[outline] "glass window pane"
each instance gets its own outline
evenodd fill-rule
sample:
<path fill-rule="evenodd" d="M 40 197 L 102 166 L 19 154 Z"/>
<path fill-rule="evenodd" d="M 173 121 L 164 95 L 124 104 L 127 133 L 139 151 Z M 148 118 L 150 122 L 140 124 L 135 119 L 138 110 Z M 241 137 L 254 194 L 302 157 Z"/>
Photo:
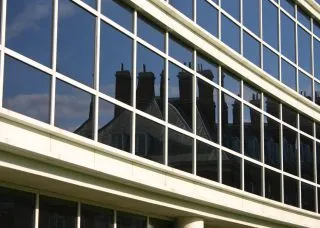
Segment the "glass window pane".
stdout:
<path fill-rule="evenodd" d="M 268 117 L 264 117 L 264 146 L 265 164 L 272 166 L 276 168 L 280 168 L 280 124 L 272 119 Z"/>
<path fill-rule="evenodd" d="M 82 1 L 89 5 L 90 6 L 94 8 L 96 8 L 97 3 L 95 2 L 98 0 L 80 0 Z"/>
<path fill-rule="evenodd" d="M 299 115 L 300 117 L 300 130 L 301 130 L 311 135 L 312 137 L 313 135 L 313 120 L 312 120 L 308 117 L 305 116 L 301 114 Z"/>
<path fill-rule="evenodd" d="M 313 181 L 314 181 L 314 177 L 313 160 L 314 162 L 313 155 L 313 140 L 302 135 L 300 135 L 300 159 L 301 173 L 301 177 L 308 180 Z"/>
<path fill-rule="evenodd" d="M 313 92 L 312 94 L 312 79 L 300 71 L 299 72 L 299 90 L 298 90 L 301 95 L 312 101 L 313 97 L 312 99 Z"/>
<path fill-rule="evenodd" d="M 320 37 L 320 25 L 318 21 L 317 22 L 315 18 L 313 21 L 313 32 L 316 36 Z"/>
<path fill-rule="evenodd" d="M 320 83 L 319 83 L 314 80 L 314 89 L 315 103 L 318 105 L 320 105 Z"/>
<path fill-rule="evenodd" d="M 119 0 L 102 0 L 101 3 L 101 12 L 108 17 L 117 23 L 124 27 L 130 31 L 134 30 L 133 29 L 133 10 L 128 6 L 123 3 L 123 1 Z"/>
<path fill-rule="evenodd" d="M 182 0 L 184 1 L 178 0 L 169 0 L 169 3 L 181 12 L 191 19 L 193 19 L 193 0 Z"/>
<path fill-rule="evenodd" d="M 298 27 L 298 62 L 300 67 L 301 67 L 308 72 L 311 73 L 311 37 L 309 33 L 308 33 L 303 29 L 299 26 Z"/>
<path fill-rule="evenodd" d="M 208 58 L 197 52 L 197 72 L 208 79 L 218 84 L 219 82 L 219 78 L 218 65 L 213 61 Z"/>
<path fill-rule="evenodd" d="M 243 85 L 243 99 L 249 102 L 257 107 L 261 107 L 261 95 L 260 91 L 259 91 L 255 88 L 254 88 L 250 85 L 244 82 Z"/>
<path fill-rule="evenodd" d="M 159 49 L 159 50 L 164 51 L 165 38 L 164 31 L 164 30 L 143 16 L 139 14 L 138 19 L 138 25 L 137 23 L 138 31 L 138 36 L 146 41 Z"/>
<path fill-rule="evenodd" d="M 280 111 L 279 109 L 280 105 L 279 101 L 278 101 L 275 99 L 266 94 L 264 94 L 264 111 L 265 111 L 270 114 L 278 118 L 279 118 Z"/>
<path fill-rule="evenodd" d="M 262 190 L 261 183 L 262 185 L 261 178 L 262 178 L 261 173 L 261 167 L 253 163 L 246 161 L 244 163 L 244 169 L 245 187 L 245 191 L 248 192 L 258 195 L 262 195 Z"/>
<path fill-rule="evenodd" d="M 50 92 L 51 78 L 46 74 L 40 71 L 9 56 L 5 56 L 4 76 L 3 107 L 44 122 L 49 123 L 50 109 Z"/>
<path fill-rule="evenodd" d="M 219 102 L 218 95 L 218 89 L 209 84 L 201 79 L 197 78 L 197 113 L 196 117 L 197 125 L 197 134 L 202 137 L 215 142 L 218 142 L 219 113 L 218 107 L 219 109 L 218 100 Z"/>
<path fill-rule="evenodd" d="M 169 92 L 168 97 L 168 119 L 169 123 L 173 124 L 183 129 L 188 131 L 192 131 L 192 94 L 192 90 L 193 78 L 192 74 L 171 63 L 169 65 L 169 77 L 168 84 L 169 82 L 168 89 Z"/>
<path fill-rule="evenodd" d="M 164 156 L 163 152 L 164 144 L 164 134 L 165 128 L 161 125 L 146 118 L 136 115 L 136 130 L 135 134 L 136 140 L 135 147 L 136 145 L 135 154 L 141 157 L 160 163 L 164 163 Z"/>
<path fill-rule="evenodd" d="M 257 160 L 260 160 L 261 158 L 260 146 L 261 146 L 260 132 L 261 126 L 260 128 L 261 115 L 260 113 L 244 104 L 244 111 L 243 109 L 244 115 L 244 153 L 247 157 L 248 156 Z"/>
<path fill-rule="evenodd" d="M 192 49 L 185 44 L 183 43 L 177 38 L 171 35 L 170 34 L 169 45 L 169 55 L 185 65 L 192 69 L 193 67 L 193 54 Z"/>
<path fill-rule="evenodd" d="M 6 47 L 10 48 L 24 55 L 49 67 L 51 67 L 52 45 L 52 22 L 53 0 L 31 0 L 27 1 L 11 0 L 7 2 L 6 35 Z"/>
<path fill-rule="evenodd" d="M 226 0 L 221 0 L 221 7 L 232 16 L 237 20 L 240 21 L 240 0 L 232 0 L 234 1 Z"/>
<path fill-rule="evenodd" d="M 132 96 L 131 92 L 132 84 L 132 61 L 133 44 L 132 39 L 128 37 L 119 31 L 107 24 L 102 22 L 101 25 L 101 38 L 100 69 L 100 73 L 99 90 L 104 93 L 118 100 L 130 105 L 132 101 Z"/>
<path fill-rule="evenodd" d="M 260 32 L 260 26 L 259 22 L 260 20 L 260 16 L 259 11 L 260 13 L 259 2 L 261 1 L 243 0 L 243 24 L 253 32 L 257 35 L 259 36 Z M 232 2 L 229 0 L 224 0 L 230 2 Z"/>
<path fill-rule="evenodd" d="M 313 186 L 302 182 L 301 185 L 301 196 L 302 198 L 301 203 L 302 203 L 301 207 L 306 210 L 308 210 L 314 212 L 316 211 L 315 198 L 315 187 Z"/>
<path fill-rule="evenodd" d="M 297 146 L 297 133 L 294 131 L 284 126 L 283 127 L 283 161 L 284 171 L 290 173 L 294 175 L 298 175 L 298 168 L 297 170 L 298 165 Z"/>
<path fill-rule="evenodd" d="M 171 167 L 187 172 L 192 173 L 193 153 L 193 140 L 192 138 L 173 130 L 169 129 L 168 132 L 168 165 Z"/>
<path fill-rule="evenodd" d="M 316 123 L 316 138 L 319 139 L 320 139 L 320 125 L 317 121 Z"/>
<path fill-rule="evenodd" d="M 112 227 L 114 222 L 113 221 L 113 211 L 104 208 L 92 206 L 91 205 L 81 204 L 81 228 L 94 227 Z"/>
<path fill-rule="evenodd" d="M 222 151 L 222 183 L 229 186 L 240 189 L 241 187 L 241 159 L 237 156 L 231 154 L 227 152 Z"/>
<path fill-rule="evenodd" d="M 173 221 L 169 221 L 160 219 L 154 218 L 149 217 L 149 218 L 148 222 L 149 220 L 148 228 L 173 228 L 175 227 L 175 223 Z"/>
<path fill-rule="evenodd" d="M 263 0 L 262 10 L 263 16 L 263 25 L 262 23 L 263 29 L 263 40 L 270 44 L 273 48 L 278 49 L 278 35 L 279 37 L 278 30 L 278 11 L 277 7 L 268 0 Z"/>
<path fill-rule="evenodd" d="M 55 111 L 55 126 L 88 138 L 92 139 L 93 135 L 93 131 L 94 107 L 94 96 L 86 92 L 75 87 L 60 80 L 56 80 L 56 85 Z"/>
<path fill-rule="evenodd" d="M 295 24 L 293 20 L 292 20 L 287 16 L 283 13 L 281 13 L 281 50 L 282 54 L 289 58 L 290 60 L 294 62 L 296 61 L 295 54 L 295 44 L 296 46 L 295 37 Z"/>
<path fill-rule="evenodd" d="M 283 121 L 284 121 L 289 124 L 295 127 L 297 127 L 297 112 L 294 110 L 285 105 L 282 105 L 282 117 Z"/>
<path fill-rule="evenodd" d="M 240 30 L 239 26 L 238 26 L 224 15 L 222 13 L 221 18 L 222 22 L 221 23 L 221 40 L 230 47 L 239 53 L 240 53 Z M 227 0 L 228 2 L 230 1 L 228 0 Z"/>
<path fill-rule="evenodd" d="M 69 0 L 59 0 L 58 40 L 57 61 L 57 71 L 76 80 L 89 86 L 93 86 L 94 63 L 95 29 L 95 17 L 71 1 Z M 71 14 L 66 12 L 66 9 L 72 12 Z"/>
<path fill-rule="evenodd" d="M 283 59 L 282 58 L 281 65 L 281 79 L 284 84 L 290 88 L 296 91 L 297 91 L 296 73 L 296 68 Z"/>
<path fill-rule="evenodd" d="M 218 37 L 218 10 L 213 6 L 206 0 L 197 0 L 197 24 L 204 28 L 205 29 L 210 33 L 216 37 Z"/>
<path fill-rule="evenodd" d="M 35 194 L 9 189 L 4 187 L 0 187 L 0 198 L 1 210 L 0 223 L 1 227 L 8 227 L 17 228 L 21 227 L 26 228 L 34 228 L 34 223 L 35 201 L 36 199 Z"/>
<path fill-rule="evenodd" d="M 221 86 L 226 89 L 235 94 L 236 95 L 240 96 L 240 79 L 233 74 L 225 70 L 223 70 L 222 73 Z"/>
<path fill-rule="evenodd" d="M 260 42 L 259 42 L 254 38 L 250 35 L 248 33 L 244 32 L 243 42 L 243 53 L 244 57 L 251 61 L 253 63 L 258 66 L 260 66 Z"/>
<path fill-rule="evenodd" d="M 163 58 L 158 55 L 142 45 L 138 43 L 137 52 L 137 77 L 136 102 L 136 106 L 139 110 L 143 111 L 160 119 L 164 119 L 164 99 L 165 85 L 164 66 L 165 62 Z"/>
<path fill-rule="evenodd" d="M 281 198 L 281 174 L 277 172 L 267 169 L 265 169 L 265 196 L 266 198 L 274 200 L 280 202 Z"/>
<path fill-rule="evenodd" d="M 310 30 L 311 28 L 311 20 L 310 16 L 299 7 L 298 8 L 297 15 L 298 21 L 308 29 Z"/>
<path fill-rule="evenodd" d="M 299 200 L 298 191 L 299 193 L 298 186 L 298 180 L 285 176 L 284 177 L 284 203 L 287 204 L 297 207 L 299 206 Z"/>
<path fill-rule="evenodd" d="M 119 106 L 106 101 L 99 98 L 99 104 L 98 129 L 99 127 L 98 134 L 98 140 L 99 142 L 125 151 L 130 153 L 131 131 L 131 122 L 132 116 L 131 112 Z"/>
<path fill-rule="evenodd" d="M 134 228 L 146 228 L 147 226 L 147 218 L 143 216 L 131 214 L 130 213 L 122 212 L 117 211 L 117 228 L 129 228 L 127 227 Z"/>
<path fill-rule="evenodd" d="M 317 162 L 316 160 L 317 166 L 317 173 L 320 173 L 320 143 L 318 142 L 316 142 L 316 154 Z M 317 182 L 319 185 L 320 181 L 320 175 L 317 175 Z"/>
<path fill-rule="evenodd" d="M 320 61 L 320 42 L 316 39 L 314 37 L 313 41 L 314 41 L 313 45 L 314 49 L 314 76 L 318 79 L 320 79 L 320 63 L 319 65 Z"/>
<path fill-rule="evenodd" d="M 239 101 L 224 93 L 222 93 L 221 103 L 222 109 L 222 145 L 237 152 L 240 152 L 240 123 L 241 105 L 240 101 Z"/>
<path fill-rule="evenodd" d="M 273 77 L 277 79 L 279 79 L 279 62 L 278 58 L 279 58 L 277 54 L 276 54 L 268 48 L 264 46 L 263 51 L 263 69 Z"/>
<path fill-rule="evenodd" d="M 76 227 L 77 219 L 77 203 L 49 197 L 45 196 L 40 196 L 39 203 L 39 228 L 56 227 L 62 227 L 71 228 Z"/>
<path fill-rule="evenodd" d="M 292 17 L 295 17 L 295 11 L 294 2 L 293 4 L 292 0 L 281 0 L 280 3 L 281 3 L 281 7 L 287 11 Z"/>
<path fill-rule="evenodd" d="M 197 169 L 196 173 L 198 176 L 206 178 L 214 181 L 218 181 L 219 165 L 219 151 L 218 149 L 203 142 L 199 141 L 197 141 L 197 151 L 196 155 L 197 159 Z"/>

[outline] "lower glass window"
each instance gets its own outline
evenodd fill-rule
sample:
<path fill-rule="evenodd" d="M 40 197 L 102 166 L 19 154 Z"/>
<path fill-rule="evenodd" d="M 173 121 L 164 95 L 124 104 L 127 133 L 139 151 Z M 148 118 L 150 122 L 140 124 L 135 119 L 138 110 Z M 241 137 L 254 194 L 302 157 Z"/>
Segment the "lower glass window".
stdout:
<path fill-rule="evenodd" d="M 299 197 L 298 192 L 299 194 L 298 185 L 298 180 L 285 176 L 284 177 L 284 203 L 297 207 L 299 206 Z"/>
<path fill-rule="evenodd" d="M 146 217 L 132 214 L 123 212 L 117 212 L 117 228 L 129 228 L 127 227 L 134 228 L 146 228 L 147 220 L 147 218 Z"/>
<path fill-rule="evenodd" d="M 230 153 L 222 151 L 222 183 L 229 186 L 236 188 L 241 189 L 241 158 Z"/>
<path fill-rule="evenodd" d="M 81 228 L 94 227 L 103 227 L 107 228 L 108 227 L 112 227 L 114 222 L 113 219 L 113 211 L 103 208 L 93 206 L 84 204 L 82 204 L 81 207 Z"/>

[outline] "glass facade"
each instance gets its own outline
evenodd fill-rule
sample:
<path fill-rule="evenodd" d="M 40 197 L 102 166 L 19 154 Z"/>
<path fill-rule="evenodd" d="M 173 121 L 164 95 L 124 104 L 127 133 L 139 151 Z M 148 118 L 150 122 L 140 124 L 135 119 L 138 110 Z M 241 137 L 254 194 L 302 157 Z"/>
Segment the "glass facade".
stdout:
<path fill-rule="evenodd" d="M 311 117 L 269 94 L 262 88 L 249 82 L 217 60 L 196 49 L 182 37 L 162 27 L 160 22 L 136 11 L 123 1 L 101 1 L 101 13 L 97 10 L 96 1 L 84 1 L 83 6 L 71 0 L 58 0 L 58 8 L 54 10 L 52 2 L 43 1 L 41 14 L 33 5 L 12 0 L 7 6 L 6 38 L 1 47 L 4 60 L 2 103 L 4 108 L 95 141 L 101 146 L 109 146 L 128 153 L 257 195 L 315 212 L 319 206 L 313 204 L 319 185 L 320 161 L 319 157 L 320 139 L 320 124 Z M 320 104 L 320 83 L 316 61 L 319 56 L 320 44 L 315 21 L 291 1 L 282 0 L 278 2 L 266 0 L 258 1 L 254 4 L 244 0 L 230 4 L 229 0 L 220 1 L 204 0 L 196 0 L 197 10 L 203 9 L 209 15 L 194 12 L 193 1 L 170 0 L 169 3 L 203 28 L 288 87 L 315 103 Z M 94 214 L 103 214 L 101 222 L 108 225 L 112 220 L 108 211 L 88 207 L 83 213 L 89 224 L 95 224 Z M 64 216 L 69 224 L 73 223 L 75 205 L 45 198 L 43 206 L 49 213 L 52 207 L 65 204 L 71 208 Z M 118 227 L 126 227 L 131 223 L 138 227 L 146 227 L 146 218 L 123 213 Z M 28 13 L 41 16 L 26 20 L 23 16 Z M 22 21 L 27 25 L 22 28 L 17 25 Z M 20 44 L 27 41 L 30 46 Z"/>

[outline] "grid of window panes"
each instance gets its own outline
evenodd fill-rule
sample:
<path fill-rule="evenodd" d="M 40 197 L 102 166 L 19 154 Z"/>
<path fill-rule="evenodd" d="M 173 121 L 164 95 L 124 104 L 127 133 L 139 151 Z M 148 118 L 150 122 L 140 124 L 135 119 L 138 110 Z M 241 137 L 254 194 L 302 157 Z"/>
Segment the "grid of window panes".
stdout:
<path fill-rule="evenodd" d="M 0 201 L 3 206 L 1 210 L 2 216 L 0 218 L 0 223 L 1 227 L 21 227 L 32 228 L 37 227 L 41 228 L 54 227 L 59 227 L 70 228 L 79 227 L 83 228 L 90 227 L 114 227 L 123 228 L 127 227 L 136 228 L 145 228 L 149 227 L 160 228 L 174 228 L 174 222 L 157 218 L 149 217 L 132 213 L 113 210 L 99 206 L 72 201 L 59 198 L 42 195 L 37 195 L 32 193 L 0 186 Z"/>
<path fill-rule="evenodd" d="M 320 23 L 317 19 L 313 18 L 301 7 L 292 0 L 236 0 L 232 1 L 226 0 L 188 0 L 184 1 L 176 0 L 166 0 L 173 6 L 184 14 L 212 35 L 219 39 L 234 50 L 275 78 L 279 80 L 287 86 L 320 106 L 320 66 L 318 63 L 320 60 Z"/>
<path fill-rule="evenodd" d="M 213 59 L 191 48 L 190 44 L 183 42 L 183 37 L 167 32 L 153 19 L 143 16 L 122 1 L 79 1 L 61 0 L 20 2 L 19 0 L 7 1 L 6 20 L 1 49 L 3 81 L 2 107 L 93 140 L 110 149 L 116 148 L 165 165 L 251 193 L 311 211 L 319 211 L 317 202 L 320 177 L 317 173 L 320 168 L 320 124 L 264 92 L 228 69 L 223 68 Z"/>

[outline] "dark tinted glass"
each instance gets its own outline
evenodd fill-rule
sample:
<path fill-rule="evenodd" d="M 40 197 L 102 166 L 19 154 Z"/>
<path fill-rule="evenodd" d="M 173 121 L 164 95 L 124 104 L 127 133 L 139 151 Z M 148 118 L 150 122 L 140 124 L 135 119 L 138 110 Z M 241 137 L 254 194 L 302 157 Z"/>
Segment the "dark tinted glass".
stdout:
<path fill-rule="evenodd" d="M 317 121 L 316 124 L 316 136 L 314 136 L 318 139 L 320 139 L 320 125 Z"/>
<path fill-rule="evenodd" d="M 130 152 L 131 130 L 131 120 L 132 116 L 131 112 L 119 106 L 106 101 L 100 99 L 99 102 L 98 131 L 98 141 L 102 143 L 125 151 Z"/>
<path fill-rule="evenodd" d="M 315 201 L 315 187 L 313 186 L 302 182 L 301 185 L 301 198 L 302 196 L 301 203 L 302 203 L 301 207 L 306 210 L 310 210 L 309 211 L 315 212 L 316 208 Z"/>
<path fill-rule="evenodd" d="M 311 28 L 311 20 L 310 16 L 300 8 L 298 6 L 297 17 L 298 21 L 308 29 L 310 30 Z"/>
<path fill-rule="evenodd" d="M 56 80 L 56 85 L 55 111 L 55 126 L 88 138 L 92 139 L 93 133 L 93 121 L 94 117 L 93 113 L 94 105 L 94 96 L 60 80 Z"/>
<path fill-rule="evenodd" d="M 314 62 L 317 64 L 314 64 L 314 76 L 319 79 L 320 79 L 320 63 L 319 65 L 320 61 L 320 42 L 316 39 L 314 37 L 313 41 L 314 53 L 313 51 L 314 57 Z"/>
<path fill-rule="evenodd" d="M 300 159 L 301 173 L 301 177 L 311 181 L 314 181 L 314 162 L 313 155 L 314 157 L 313 148 L 313 140 L 302 135 L 300 135 Z"/>
<path fill-rule="evenodd" d="M 298 165 L 297 146 L 297 133 L 294 131 L 284 126 L 283 127 L 283 163 L 284 171 L 288 172 L 294 175 L 298 175 Z"/>
<path fill-rule="evenodd" d="M 240 30 L 239 26 L 238 26 L 224 15 L 222 13 L 221 20 L 221 40 L 230 47 L 239 53 L 240 53 Z M 226 0 L 224 1 L 228 1 L 228 2 L 230 1 Z M 232 5 L 231 1 L 230 4 Z"/>
<path fill-rule="evenodd" d="M 294 206 L 298 207 L 299 206 L 298 185 L 298 180 L 285 176 L 284 177 L 284 203 Z"/>
<path fill-rule="evenodd" d="M 129 228 L 127 227 L 134 228 L 146 228 L 147 226 L 147 218 L 143 216 L 131 214 L 123 212 L 117 212 L 117 228 Z"/>
<path fill-rule="evenodd" d="M 124 27 L 130 31 L 132 31 L 133 27 L 133 10 L 129 7 L 122 2 L 124 1 L 118 0 L 102 0 L 101 3 L 101 9 L 102 13 L 117 23 Z"/>
<path fill-rule="evenodd" d="M 282 82 L 290 88 L 296 91 L 297 90 L 296 73 L 296 68 L 283 59 L 282 58 L 281 67 L 281 78 Z"/>
<path fill-rule="evenodd" d="M 253 32 L 257 35 L 259 36 L 260 32 L 260 23 L 259 25 L 260 18 L 259 11 L 260 13 L 259 4 L 260 1 L 244 0 L 243 0 L 243 24 Z M 225 0 L 223 1 L 227 1 L 229 0 Z"/>
<path fill-rule="evenodd" d="M 308 33 L 303 29 L 299 26 L 298 27 L 298 62 L 300 67 L 301 67 L 308 72 L 311 73 L 311 37 L 309 33 Z"/>
<path fill-rule="evenodd" d="M 265 164 L 272 166 L 276 168 L 280 168 L 280 124 L 272 119 L 268 117 L 264 117 L 264 148 Z"/>
<path fill-rule="evenodd" d="M 136 101 L 136 107 L 141 110 L 160 119 L 164 118 L 163 114 L 164 110 L 163 106 L 164 106 L 165 79 L 164 70 L 164 59 L 147 48 L 140 44 L 138 44 L 137 51 L 137 72 L 138 76 L 137 78 Z"/>
<path fill-rule="evenodd" d="M 244 33 L 243 40 L 244 38 L 243 49 L 243 53 L 244 57 L 251 61 L 253 63 L 258 66 L 260 66 L 260 42 L 259 42 L 254 38 L 252 36 L 245 32 L 242 33 Z"/>
<path fill-rule="evenodd" d="M 298 90 L 300 94 L 310 100 L 312 100 L 312 79 L 303 73 L 299 71 L 299 90 Z"/>
<path fill-rule="evenodd" d="M 222 183 L 229 186 L 240 189 L 241 187 L 241 159 L 238 157 L 227 152 L 222 151 Z"/>
<path fill-rule="evenodd" d="M 261 171 L 261 167 L 253 163 L 246 161 L 244 163 L 244 169 L 245 187 L 245 191 L 258 195 L 262 195 L 262 190 L 261 183 L 262 185 L 261 179 L 262 181 Z"/>
<path fill-rule="evenodd" d="M 208 1 L 204 0 L 197 0 L 197 24 L 204 28 L 205 29 L 210 33 L 215 36 L 218 37 L 218 10 L 209 3 Z"/>
<path fill-rule="evenodd" d="M 46 74 L 32 67 L 12 58 L 8 56 L 5 56 L 4 76 L 3 107 L 7 108 L 14 111 L 41 121 L 49 123 L 50 97 L 50 77 Z"/>
<path fill-rule="evenodd" d="M 206 82 L 198 78 L 197 81 L 197 114 L 196 118 L 197 122 L 197 134 L 200 136 L 212 141 L 217 142 L 218 140 L 219 115 L 218 113 L 219 107 L 218 90 L 214 87 Z"/>
<path fill-rule="evenodd" d="M 127 104 L 131 104 L 131 100 L 132 94 L 131 95 L 132 71 L 132 56 L 133 46 L 132 39 L 128 37 L 119 31 L 109 25 L 105 23 L 101 23 L 101 37 L 100 70 L 100 76 L 99 87 L 100 91 L 123 102 Z"/>
<path fill-rule="evenodd" d="M 293 4 L 292 0 L 281 0 L 280 3 L 281 3 L 281 7 L 287 11 L 291 16 L 295 17 L 295 13 L 294 2 Z"/>
<path fill-rule="evenodd" d="M 136 130 L 135 134 L 136 140 L 135 146 L 136 146 L 135 154 L 137 155 L 159 163 L 163 163 L 164 161 L 163 147 L 164 141 L 164 126 L 163 126 L 145 118 L 138 115 L 136 117 Z"/>
<path fill-rule="evenodd" d="M 250 85 L 244 82 L 243 87 L 243 99 L 258 107 L 261 107 L 261 95 L 260 91 L 259 91 L 255 88 L 254 88 Z"/>
<path fill-rule="evenodd" d="M 163 220 L 155 218 L 153 218 L 149 217 L 149 226 L 147 227 L 152 228 L 150 227 L 155 228 L 173 228 L 175 227 L 175 223 L 172 221 Z"/>
<path fill-rule="evenodd" d="M 164 38 L 165 38 L 164 34 L 164 30 L 146 18 L 141 15 L 139 15 L 138 20 L 138 25 L 137 23 L 138 31 L 138 36 L 146 41 L 159 49 L 159 50 L 164 51 L 164 45 L 165 43 Z"/>
<path fill-rule="evenodd" d="M 280 58 L 275 53 L 265 46 L 263 48 L 263 69 L 273 77 L 277 79 L 279 79 L 279 62 L 278 58 Z"/>
<path fill-rule="evenodd" d="M 34 0 L 25 1 L 13 0 L 7 1 L 6 34 L 6 47 L 10 48 L 20 53 L 49 67 L 51 67 L 52 28 L 53 0 L 41 0 L 40 1 Z"/>
<path fill-rule="evenodd" d="M 283 13 L 281 13 L 281 50 L 282 54 L 289 58 L 291 61 L 295 62 L 295 24 L 293 20 L 292 20 L 287 16 Z"/>
<path fill-rule="evenodd" d="M 89 205 L 81 204 L 81 228 L 94 227 L 98 227 L 111 228 L 113 225 L 113 211 L 103 208 L 93 206 Z"/>
<path fill-rule="evenodd" d="M 317 83 L 314 79 L 314 95 L 315 103 L 318 105 L 320 105 L 320 83 Z"/>
<path fill-rule="evenodd" d="M 316 156 L 317 160 L 316 163 L 317 165 L 316 164 L 317 168 L 317 174 L 320 173 L 320 143 L 318 142 L 316 142 Z M 319 185 L 320 181 L 320 175 L 317 175 L 317 182 Z"/>
<path fill-rule="evenodd" d="M 221 0 L 221 7 L 227 12 L 231 15 L 237 20 L 240 21 L 240 0 L 232 0 L 234 1 L 226 0 Z"/>
<path fill-rule="evenodd" d="M 77 219 L 77 203 L 49 197 L 44 196 L 40 196 L 39 203 L 39 228 L 55 227 L 59 227 L 72 228 L 76 227 Z"/>
<path fill-rule="evenodd" d="M 172 5 L 181 12 L 191 19 L 193 19 L 193 0 L 183 0 L 185 1 L 177 0 L 169 0 L 169 3 Z"/>
<path fill-rule="evenodd" d="M 265 169 L 265 197 L 280 202 L 281 198 L 281 174 L 277 172 L 267 169 Z"/>
<path fill-rule="evenodd" d="M 261 122 L 260 124 L 261 118 L 261 114 L 255 110 L 251 108 L 246 105 L 244 105 L 244 111 L 243 109 L 244 117 L 244 153 L 247 157 L 248 156 L 257 160 L 261 160 L 261 154 L 260 149 L 261 145 L 260 132 L 261 126 L 260 128 Z"/>
<path fill-rule="evenodd" d="M 197 152 L 196 156 L 197 160 L 197 169 L 196 173 L 198 176 L 206 178 L 214 181 L 218 181 L 219 161 L 219 151 L 218 149 L 203 142 L 199 141 L 197 141 Z"/>
<path fill-rule="evenodd" d="M 33 194 L 15 190 L 2 187 L 0 187 L 0 198 L 1 210 L 0 223 L 1 227 L 20 228 L 33 228 L 34 226 L 35 199 L 35 195 Z"/>
<path fill-rule="evenodd" d="M 218 66 L 215 62 L 198 53 L 197 54 L 197 72 L 208 79 L 218 84 L 219 83 L 219 79 Z"/>
<path fill-rule="evenodd" d="M 192 131 L 192 90 L 193 78 L 192 74 L 183 70 L 170 62 L 169 67 L 169 77 L 168 84 L 169 82 L 168 88 L 169 92 L 168 97 L 168 119 L 169 123 L 173 124 L 185 130 Z"/>
<path fill-rule="evenodd" d="M 279 111 L 280 103 L 275 99 L 266 94 L 264 94 L 264 111 L 265 111 L 270 114 L 274 116 L 279 118 Z"/>
<path fill-rule="evenodd" d="M 240 96 L 240 79 L 236 77 L 236 76 L 231 73 L 227 71 L 223 70 L 222 75 L 221 83 L 222 87 L 228 90 L 236 95 Z"/>
<path fill-rule="evenodd" d="M 222 93 L 221 101 L 222 113 L 222 145 L 237 152 L 240 152 L 240 122 L 241 108 L 241 102 L 224 93 Z"/>
<path fill-rule="evenodd" d="M 268 0 L 263 0 L 262 8 L 263 16 L 262 20 L 263 32 L 263 40 L 267 42 L 269 44 L 276 49 L 278 49 L 278 11 L 277 7 Z"/>
<path fill-rule="evenodd" d="M 320 26 L 319 22 L 314 19 L 313 22 L 313 32 L 316 36 L 320 37 Z"/>
<path fill-rule="evenodd" d="M 179 133 L 176 131 L 169 129 L 168 132 L 168 165 L 171 167 L 182 170 L 187 172 L 192 173 L 193 153 L 193 139 L 183 134 Z"/>
<path fill-rule="evenodd" d="M 282 105 L 282 120 L 291 125 L 295 127 L 297 127 L 297 112 L 294 110 L 285 105 Z"/>
<path fill-rule="evenodd" d="M 93 86 L 94 62 L 95 17 L 71 1 L 69 0 L 59 0 L 58 40 L 57 63 L 57 71 L 76 80 L 89 86 Z"/>
<path fill-rule="evenodd" d="M 311 135 L 312 137 L 313 135 L 313 121 L 309 118 L 301 114 L 299 115 L 300 119 L 300 130 L 301 130 Z"/>
<path fill-rule="evenodd" d="M 193 53 L 190 47 L 183 43 L 177 38 L 174 38 L 176 37 L 170 35 L 169 44 L 169 55 L 185 65 L 190 66 L 188 67 L 193 68 Z"/>

